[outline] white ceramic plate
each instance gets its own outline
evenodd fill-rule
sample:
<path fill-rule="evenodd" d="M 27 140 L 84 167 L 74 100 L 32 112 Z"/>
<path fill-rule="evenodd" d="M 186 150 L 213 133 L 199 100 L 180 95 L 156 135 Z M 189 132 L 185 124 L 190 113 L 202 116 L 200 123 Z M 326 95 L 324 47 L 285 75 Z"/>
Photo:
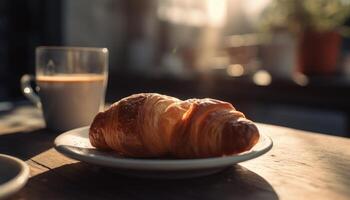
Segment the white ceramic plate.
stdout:
<path fill-rule="evenodd" d="M 29 173 L 29 168 L 27 164 L 21 160 L 8 155 L 0 154 L 0 199 L 5 199 L 19 190 L 24 186 L 28 179 Z"/>
<path fill-rule="evenodd" d="M 89 127 L 83 127 L 63 133 L 55 139 L 55 147 L 57 151 L 71 158 L 93 164 L 113 168 L 115 172 L 131 176 L 158 178 L 184 178 L 208 175 L 217 172 L 237 163 L 255 158 L 269 151 L 272 147 L 272 140 L 267 136 L 262 133 L 259 142 L 249 151 L 236 155 L 220 157 L 200 159 L 139 159 L 122 157 L 113 152 L 100 151 L 91 146 L 88 136 Z"/>

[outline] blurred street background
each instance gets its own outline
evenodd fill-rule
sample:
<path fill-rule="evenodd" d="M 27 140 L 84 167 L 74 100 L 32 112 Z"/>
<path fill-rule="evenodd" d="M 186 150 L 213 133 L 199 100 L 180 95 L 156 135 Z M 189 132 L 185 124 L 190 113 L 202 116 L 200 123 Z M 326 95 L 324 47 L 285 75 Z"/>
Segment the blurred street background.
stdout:
<path fill-rule="evenodd" d="M 35 64 L 35 48 L 40 45 L 107 47 L 110 53 L 109 77 L 106 101 L 112 103 L 122 97 L 139 92 L 156 92 L 178 97 L 182 99 L 208 97 L 229 101 L 239 110 L 243 111 L 247 117 L 255 121 L 286 126 L 306 130 L 350 137 L 350 0 L 184 0 L 150 0 L 146 1 L 132 0 L 58 0 L 54 1 L 36 0 L 1 0 L 0 5 L 0 102 L 0 111 L 7 108 L 10 102 L 21 102 L 26 100 L 21 93 L 19 81 L 21 76 L 26 73 L 34 74 Z"/>

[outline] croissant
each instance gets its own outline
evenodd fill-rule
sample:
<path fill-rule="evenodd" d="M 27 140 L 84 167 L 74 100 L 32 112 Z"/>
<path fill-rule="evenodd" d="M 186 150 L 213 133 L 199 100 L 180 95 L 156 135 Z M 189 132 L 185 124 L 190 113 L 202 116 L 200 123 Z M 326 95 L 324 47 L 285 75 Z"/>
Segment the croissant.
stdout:
<path fill-rule="evenodd" d="M 244 114 L 238 111 L 229 103 L 209 98 L 201 99 L 191 99 L 183 101 L 173 97 L 152 93 L 141 93 L 124 98 L 112 105 L 108 110 L 98 113 L 91 124 L 89 132 L 89 138 L 92 145 L 98 149 L 113 150 L 121 155 L 129 157 L 162 157 L 169 156 L 177 158 L 204 158 L 235 154 L 251 149 L 257 142 L 259 138 L 259 133 L 257 128 L 252 121 L 245 118 Z"/>

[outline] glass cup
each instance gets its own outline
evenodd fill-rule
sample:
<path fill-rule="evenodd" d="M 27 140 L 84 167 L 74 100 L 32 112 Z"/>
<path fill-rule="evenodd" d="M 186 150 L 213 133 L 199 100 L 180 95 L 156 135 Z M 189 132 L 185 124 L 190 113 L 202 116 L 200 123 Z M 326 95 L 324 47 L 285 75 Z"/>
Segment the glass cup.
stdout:
<path fill-rule="evenodd" d="M 108 75 L 108 52 L 107 48 L 64 47 L 43 46 L 36 48 L 36 73 L 35 77 L 27 74 L 21 78 L 21 84 L 24 95 L 42 110 L 47 128 L 57 131 L 64 131 L 79 127 L 85 126 L 90 124 L 96 114 L 104 108 L 104 101 Z M 36 89 L 32 89 L 31 82 L 36 81 Z"/>

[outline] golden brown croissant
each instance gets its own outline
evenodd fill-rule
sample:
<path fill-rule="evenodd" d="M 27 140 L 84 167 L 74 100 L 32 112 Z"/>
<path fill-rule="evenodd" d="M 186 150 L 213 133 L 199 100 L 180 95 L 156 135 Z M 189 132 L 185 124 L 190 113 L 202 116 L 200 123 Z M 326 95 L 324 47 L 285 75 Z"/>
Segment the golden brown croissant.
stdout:
<path fill-rule="evenodd" d="M 172 156 L 178 158 L 203 158 L 234 154 L 242 152 L 251 149 L 257 142 L 259 138 L 259 133 L 257 127 L 240 112 L 236 111 L 234 107 L 229 103 L 209 98 L 201 99 L 191 99 L 183 101 L 173 97 L 152 93 L 141 93 L 124 98 L 114 104 L 107 110 L 98 114 L 93 121 L 90 128 L 89 137 L 92 145 L 99 149 L 111 149 L 122 155 L 132 157 L 157 157 Z"/>

